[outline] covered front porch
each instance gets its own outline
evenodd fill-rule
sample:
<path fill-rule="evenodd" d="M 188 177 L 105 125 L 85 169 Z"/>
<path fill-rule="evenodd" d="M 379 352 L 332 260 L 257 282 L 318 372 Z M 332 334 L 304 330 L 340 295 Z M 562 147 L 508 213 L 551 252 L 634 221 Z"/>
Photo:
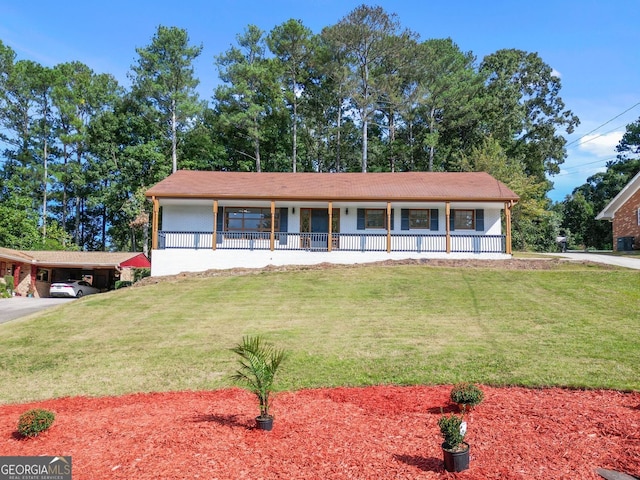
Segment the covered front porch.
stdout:
<path fill-rule="evenodd" d="M 278 205 L 275 201 L 251 203 L 240 208 L 232 203 L 223 206 L 216 200 L 211 203 L 210 229 L 188 229 L 179 203 L 174 203 L 173 217 L 182 219 L 175 224 L 184 227 L 159 229 L 160 203 L 156 198 L 154 205 L 152 241 L 154 250 L 175 249 L 250 250 L 348 251 L 440 253 L 500 253 L 511 254 L 511 202 L 501 204 L 477 204 L 472 207 L 458 203 L 428 204 L 395 205 L 391 202 L 353 205 L 328 203 L 324 206 L 299 204 L 291 206 Z M 494 234 L 502 231 L 500 213 L 503 207 L 506 235 Z M 197 218 L 206 217 L 201 212 Z"/>
<path fill-rule="evenodd" d="M 158 249 L 178 249 L 249 250 L 264 250 L 271 251 L 294 250 L 312 252 L 329 252 L 336 251 L 369 252 L 460 253 L 507 253 L 506 235 L 401 234 L 318 233 L 282 232 L 267 233 L 255 232 L 197 232 L 159 231 Z"/>
<path fill-rule="evenodd" d="M 511 203 L 488 203 L 469 205 L 451 202 L 419 204 L 388 203 L 354 204 L 329 202 L 322 206 L 316 203 L 294 205 L 284 202 L 244 202 L 242 208 L 237 201 L 214 202 L 196 207 L 191 201 L 164 201 L 162 212 L 158 201 L 154 202 L 154 219 L 163 218 L 168 228 L 160 228 L 156 220 L 153 225 L 152 275 L 168 275 L 182 272 L 243 267 L 256 268 L 272 265 L 333 263 L 348 264 L 407 259 L 452 258 L 503 259 L 511 257 L 510 218 Z M 210 229 L 194 228 L 205 217 Z M 507 227 L 504 235 L 500 225 L 504 221 Z"/>

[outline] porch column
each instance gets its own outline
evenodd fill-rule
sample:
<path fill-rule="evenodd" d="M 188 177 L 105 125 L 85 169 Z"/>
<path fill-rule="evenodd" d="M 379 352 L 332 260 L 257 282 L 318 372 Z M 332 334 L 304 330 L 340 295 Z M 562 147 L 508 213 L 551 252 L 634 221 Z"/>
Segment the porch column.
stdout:
<path fill-rule="evenodd" d="M 506 244 L 505 246 L 506 250 L 506 254 L 512 255 L 512 246 L 511 223 L 511 209 L 514 204 L 510 201 L 505 203 L 505 212 Z"/>
<path fill-rule="evenodd" d="M 152 236 L 152 249 L 157 251 L 158 247 L 158 235 L 159 213 L 159 200 L 155 196 L 151 198 L 153 203 Z"/>
<path fill-rule="evenodd" d="M 387 253 L 391 253 L 391 202 L 387 202 Z"/>
<path fill-rule="evenodd" d="M 217 228 L 218 220 L 217 222 L 218 212 L 218 200 L 214 200 L 213 205 L 213 225 L 212 246 L 212 250 L 216 250 L 217 246 Z"/>
<path fill-rule="evenodd" d="M 446 202 L 445 204 L 446 222 L 446 253 L 449 254 L 451 253 L 451 247 L 450 224 L 450 202 Z"/>
<path fill-rule="evenodd" d="M 270 250 L 274 252 L 275 246 L 275 201 L 271 200 L 271 222 L 270 243 Z"/>
<path fill-rule="evenodd" d="M 22 263 L 17 263 L 15 264 L 14 265 L 14 269 L 13 271 L 14 283 L 13 287 L 14 293 L 18 287 L 20 279 L 19 280 Z"/>
<path fill-rule="evenodd" d="M 332 214 L 333 206 L 332 208 L 332 203 L 331 200 L 328 204 L 328 219 L 329 217 L 328 224 L 328 252 L 332 252 Z"/>
<path fill-rule="evenodd" d="M 33 264 L 31 265 L 30 276 L 30 286 L 29 290 L 33 289 L 33 296 L 37 298 L 39 298 L 36 287 L 37 283 L 37 266 Z"/>

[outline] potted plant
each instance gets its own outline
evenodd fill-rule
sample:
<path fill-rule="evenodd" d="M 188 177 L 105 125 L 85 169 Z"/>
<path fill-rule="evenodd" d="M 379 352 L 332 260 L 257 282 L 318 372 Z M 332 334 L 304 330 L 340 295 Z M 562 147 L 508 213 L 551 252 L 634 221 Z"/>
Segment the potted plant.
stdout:
<path fill-rule="evenodd" d="M 438 425 L 440 429 L 443 439 L 442 447 L 445 470 L 451 472 L 457 472 L 465 470 L 469 468 L 469 453 L 470 447 L 468 443 L 464 442 L 464 438 L 466 434 L 466 423 L 461 415 L 452 414 L 449 416 L 443 415 L 438 421 Z"/>
<path fill-rule="evenodd" d="M 286 358 L 286 352 L 281 349 L 276 349 L 273 345 L 266 343 L 261 336 L 245 336 L 240 344 L 230 349 L 239 356 L 240 367 L 232 377 L 235 381 L 245 384 L 248 389 L 258 397 L 260 415 L 256 416 L 257 428 L 264 430 L 272 430 L 273 417 L 270 413 L 270 397 L 273 389 L 274 377 L 281 363 Z"/>
<path fill-rule="evenodd" d="M 457 404 L 463 414 L 467 409 L 471 409 L 481 403 L 484 398 L 484 394 L 478 386 L 472 383 L 465 382 L 454 385 L 450 393 L 450 399 L 452 402 Z"/>

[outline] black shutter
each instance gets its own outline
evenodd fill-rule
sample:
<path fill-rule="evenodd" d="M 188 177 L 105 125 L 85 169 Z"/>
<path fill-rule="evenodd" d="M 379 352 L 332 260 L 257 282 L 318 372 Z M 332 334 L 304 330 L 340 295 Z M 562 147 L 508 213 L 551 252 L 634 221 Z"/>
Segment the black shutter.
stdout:
<path fill-rule="evenodd" d="M 475 213 L 476 219 L 476 226 L 475 230 L 478 231 L 484 231 L 484 210 L 482 209 L 476 209 Z"/>
<path fill-rule="evenodd" d="M 452 209 L 450 211 L 450 231 L 454 231 L 455 229 L 455 211 L 456 210 Z"/>
<path fill-rule="evenodd" d="M 430 230 L 433 231 L 438 231 L 439 229 L 439 219 L 438 215 L 439 215 L 438 209 L 431 209 L 430 214 Z"/>
<path fill-rule="evenodd" d="M 409 209 L 401 209 L 401 230 L 410 230 L 409 221 Z"/>
<path fill-rule="evenodd" d="M 359 208 L 358 210 L 357 208 L 357 230 L 364 230 L 365 228 L 365 209 L 363 209 Z"/>
<path fill-rule="evenodd" d="M 216 243 L 218 244 L 222 244 L 223 242 L 224 214 L 224 208 L 219 206 L 217 214 L 216 231 Z"/>
<path fill-rule="evenodd" d="M 391 230 L 394 230 L 394 210 L 396 209 L 391 209 Z"/>
<path fill-rule="evenodd" d="M 288 208 L 280 208 L 279 213 L 280 227 L 279 232 L 284 232 L 288 232 Z M 280 233 L 279 237 L 279 241 L 280 245 L 287 245 L 287 235 L 283 233 Z"/>

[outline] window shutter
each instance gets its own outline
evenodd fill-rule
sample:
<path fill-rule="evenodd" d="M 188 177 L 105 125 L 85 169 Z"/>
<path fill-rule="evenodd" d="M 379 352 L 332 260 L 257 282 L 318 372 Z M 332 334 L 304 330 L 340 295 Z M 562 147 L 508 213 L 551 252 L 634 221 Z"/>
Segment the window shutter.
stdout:
<path fill-rule="evenodd" d="M 439 213 L 438 209 L 431 209 L 430 214 L 430 230 L 433 231 L 438 231 L 439 229 Z"/>
<path fill-rule="evenodd" d="M 218 209 L 216 227 L 216 243 L 218 244 L 222 244 L 223 242 L 224 214 L 224 209 L 223 207 L 219 207 Z"/>
<path fill-rule="evenodd" d="M 364 230 L 365 228 L 365 209 L 358 208 L 357 211 L 357 230 Z"/>
<path fill-rule="evenodd" d="M 395 209 L 391 209 L 391 230 L 394 230 L 394 213 Z"/>
<path fill-rule="evenodd" d="M 280 222 L 280 232 L 284 232 L 288 232 L 288 208 L 280 208 L 279 218 Z M 280 245 L 287 245 L 287 235 L 283 233 L 280 233 L 279 237 L 279 241 Z"/>
<path fill-rule="evenodd" d="M 476 231 L 484 231 L 484 210 L 482 209 L 476 209 L 475 213 L 476 219 Z"/>
<path fill-rule="evenodd" d="M 455 211 L 456 210 L 452 209 L 450 211 L 450 231 L 454 231 L 455 229 Z"/>
<path fill-rule="evenodd" d="M 409 210 L 407 209 L 401 209 L 401 230 L 410 230 L 409 223 Z"/>

